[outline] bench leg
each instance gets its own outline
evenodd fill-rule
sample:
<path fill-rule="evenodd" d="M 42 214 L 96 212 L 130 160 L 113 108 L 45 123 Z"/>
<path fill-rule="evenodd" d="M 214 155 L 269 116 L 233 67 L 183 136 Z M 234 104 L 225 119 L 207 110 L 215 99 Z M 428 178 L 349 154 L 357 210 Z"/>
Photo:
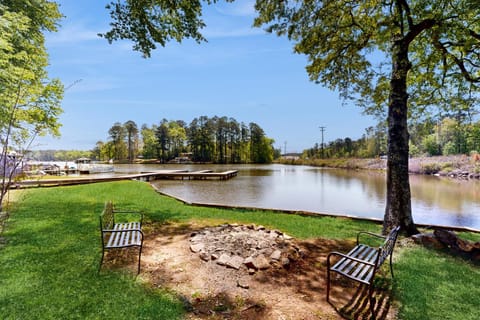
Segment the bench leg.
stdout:
<path fill-rule="evenodd" d="M 140 246 L 139 249 L 138 263 L 137 274 L 141 273 L 140 272 L 140 264 L 141 260 L 142 246 Z"/>
<path fill-rule="evenodd" d="M 329 302 L 329 298 L 330 284 L 330 262 L 328 258 L 327 259 L 327 286 L 326 301 Z"/>
<path fill-rule="evenodd" d="M 390 254 L 390 265 L 391 275 L 393 279 L 394 277 L 393 269 L 392 258 L 392 254 Z"/>
<path fill-rule="evenodd" d="M 329 298 L 330 284 L 330 272 L 328 269 L 327 274 L 327 286 L 326 301 L 329 302 Z"/>
<path fill-rule="evenodd" d="M 102 255 L 98 270 L 98 273 L 100 273 L 102 266 L 104 258 L 104 254 L 105 252 L 102 247 Z"/>

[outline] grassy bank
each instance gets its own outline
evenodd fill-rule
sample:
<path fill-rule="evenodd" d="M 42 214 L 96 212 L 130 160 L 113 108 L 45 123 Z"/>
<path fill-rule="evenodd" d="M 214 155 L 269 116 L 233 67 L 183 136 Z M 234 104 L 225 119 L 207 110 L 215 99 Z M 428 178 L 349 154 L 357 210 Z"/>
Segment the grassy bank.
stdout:
<path fill-rule="evenodd" d="M 70 187 L 35 189 L 20 191 L 3 235 L 5 244 L 0 244 L 0 313 L 3 319 L 180 319 L 184 316 L 183 306 L 173 293 L 152 288 L 134 275 L 105 271 L 100 277 L 97 273 L 101 250 L 98 228 L 98 214 L 102 210 L 104 201 L 111 199 L 119 206 L 145 211 L 147 222 L 185 222 L 193 220 L 209 224 L 228 222 L 254 223 L 281 230 L 297 238 L 308 238 L 321 237 L 335 239 L 353 239 L 359 229 L 379 232 L 381 227 L 372 223 L 335 218 L 314 218 L 260 211 L 217 209 L 187 206 L 175 200 L 158 195 L 146 182 L 125 182 L 103 183 Z M 399 249 L 401 254 L 394 268 L 396 272 L 394 295 L 402 303 L 400 319 L 480 319 L 480 269 L 460 259 L 452 258 L 444 254 L 415 247 Z M 479 236 L 469 236 L 475 239 Z"/>

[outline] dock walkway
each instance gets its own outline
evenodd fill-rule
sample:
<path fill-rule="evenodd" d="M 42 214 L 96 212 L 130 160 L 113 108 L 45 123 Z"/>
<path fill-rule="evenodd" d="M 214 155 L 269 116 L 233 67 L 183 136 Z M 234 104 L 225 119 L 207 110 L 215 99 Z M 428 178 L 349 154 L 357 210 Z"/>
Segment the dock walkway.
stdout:
<path fill-rule="evenodd" d="M 212 179 L 227 180 L 237 176 L 239 170 L 232 170 L 221 172 L 214 172 L 211 170 L 194 171 L 190 172 L 186 170 L 159 170 L 161 171 L 148 172 L 118 176 L 106 177 L 87 177 L 71 178 L 24 180 L 14 184 L 11 188 L 16 188 L 30 186 L 53 186 L 72 185 L 93 183 L 102 182 L 107 182 L 125 180 L 129 180 L 152 181 L 160 179 L 170 179 L 207 180 Z"/>

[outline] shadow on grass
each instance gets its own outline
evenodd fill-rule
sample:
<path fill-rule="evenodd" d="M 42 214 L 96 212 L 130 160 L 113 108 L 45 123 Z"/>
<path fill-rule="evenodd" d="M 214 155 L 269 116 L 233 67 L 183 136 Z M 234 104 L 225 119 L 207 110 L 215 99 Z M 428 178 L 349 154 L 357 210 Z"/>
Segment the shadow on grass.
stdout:
<path fill-rule="evenodd" d="M 389 312 L 393 301 L 391 287 L 388 281 L 378 281 L 382 283 L 376 285 L 374 291 L 374 310 L 375 316 L 371 315 L 368 291 L 368 286 L 361 284 L 355 283 L 349 280 L 350 284 L 349 288 L 356 287 L 358 288 L 356 290 L 347 302 L 336 303 L 332 302 L 330 303 L 341 316 L 347 319 L 378 319 L 376 320 L 388 319 Z"/>

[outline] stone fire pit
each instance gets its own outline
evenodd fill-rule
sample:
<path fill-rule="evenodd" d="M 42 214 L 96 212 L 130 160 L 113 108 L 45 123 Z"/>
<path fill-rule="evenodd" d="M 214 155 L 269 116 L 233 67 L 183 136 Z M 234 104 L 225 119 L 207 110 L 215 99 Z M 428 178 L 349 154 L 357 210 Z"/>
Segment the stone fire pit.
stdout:
<path fill-rule="evenodd" d="M 206 263 L 212 263 L 242 271 L 246 271 L 250 274 L 273 267 L 281 268 L 279 267 L 287 268 L 291 262 L 300 258 L 303 254 L 299 248 L 293 244 L 293 238 L 277 230 L 269 230 L 262 226 L 229 224 L 226 224 L 215 227 L 211 227 L 195 232 L 190 235 L 190 250 L 198 255 Z"/>

